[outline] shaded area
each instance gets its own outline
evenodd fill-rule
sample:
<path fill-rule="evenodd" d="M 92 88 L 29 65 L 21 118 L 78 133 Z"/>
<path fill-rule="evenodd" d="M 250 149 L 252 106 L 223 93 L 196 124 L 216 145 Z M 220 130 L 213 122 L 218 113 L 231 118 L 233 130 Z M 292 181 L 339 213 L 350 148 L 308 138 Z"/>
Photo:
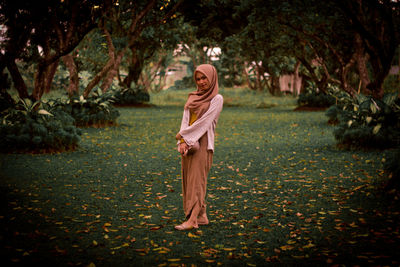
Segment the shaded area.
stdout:
<path fill-rule="evenodd" d="M 0 218 L 1 234 L 0 242 L 2 258 L 8 263 L 17 265 L 34 263 L 83 266 L 93 263 L 97 266 L 158 265 L 182 264 L 211 265 L 263 265 L 267 264 L 332 265 L 337 264 L 356 265 L 399 265 L 398 252 L 400 247 L 399 222 L 399 208 L 380 187 L 387 178 L 383 174 L 382 167 L 386 152 L 343 151 L 336 148 L 334 139 L 323 112 L 293 112 L 292 108 L 277 107 L 263 110 L 245 107 L 227 107 L 222 111 L 217 131 L 216 150 L 208 184 L 208 211 L 211 224 L 189 232 L 177 232 L 172 227 L 184 219 L 181 201 L 180 160 L 175 148 L 174 137 L 181 119 L 181 108 L 150 107 L 145 109 L 121 109 L 120 126 L 103 129 L 83 129 L 81 147 L 74 152 L 51 155 L 1 155 L 1 192 L 2 204 Z"/>

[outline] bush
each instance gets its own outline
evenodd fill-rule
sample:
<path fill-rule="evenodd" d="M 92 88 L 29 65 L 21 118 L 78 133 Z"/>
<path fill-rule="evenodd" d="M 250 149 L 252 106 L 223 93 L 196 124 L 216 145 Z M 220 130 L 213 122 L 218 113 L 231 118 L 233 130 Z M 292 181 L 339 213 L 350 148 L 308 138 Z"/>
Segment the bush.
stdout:
<path fill-rule="evenodd" d="M 300 106 L 313 107 L 322 108 L 329 107 L 335 104 L 335 98 L 331 95 L 320 92 L 311 91 L 309 92 L 303 93 L 299 95 L 298 101 L 298 105 Z"/>
<path fill-rule="evenodd" d="M 194 81 L 192 76 L 186 76 L 181 79 L 182 80 L 177 80 L 175 81 L 173 86 L 170 87 L 170 89 L 177 90 L 182 90 L 186 89 L 191 88 L 194 86 Z"/>
<path fill-rule="evenodd" d="M 114 104 L 116 105 L 120 105 L 124 106 L 129 105 L 133 105 L 146 103 L 150 101 L 150 97 L 149 93 L 145 91 L 144 86 L 140 85 L 136 85 L 131 88 L 128 88 L 115 91 L 114 96 Z"/>
<path fill-rule="evenodd" d="M 329 108 L 325 113 L 329 117 L 329 121 L 336 121 L 338 125 L 334 131 L 334 135 L 339 144 L 349 148 L 378 148 L 382 149 L 396 146 L 400 144 L 400 111 L 399 100 L 396 93 L 385 95 L 382 100 L 373 99 L 371 96 L 365 96 L 360 94 L 353 98 L 346 94 L 339 98 L 337 106 Z"/>
<path fill-rule="evenodd" d="M 34 102 L 29 99 L 20 99 L 17 105 L 4 111 L 0 114 L 1 119 L 0 130 L 0 150 L 7 153 L 14 152 L 31 152 L 35 153 L 48 152 L 54 152 L 72 150 L 76 148 L 80 140 L 81 131 L 74 126 L 74 119 L 64 112 L 59 110 L 51 113 L 48 110 L 40 107 L 43 106 L 46 108 L 46 104 L 39 102 Z"/>
<path fill-rule="evenodd" d="M 326 110 L 325 114 L 328 118 L 328 124 L 337 125 L 339 122 L 339 117 L 342 110 L 336 105 L 332 105 Z"/>
<path fill-rule="evenodd" d="M 66 113 L 71 115 L 75 121 L 75 125 L 81 127 L 103 127 L 117 124 L 115 123 L 120 114 L 117 109 L 112 106 L 113 101 L 114 97 L 112 92 L 104 93 L 99 89 L 92 94 L 92 95 L 85 99 L 82 95 L 78 97 L 78 96 L 65 100 L 60 99 L 54 100 L 50 100 L 48 103 L 51 107 L 52 110 L 59 110 Z"/>

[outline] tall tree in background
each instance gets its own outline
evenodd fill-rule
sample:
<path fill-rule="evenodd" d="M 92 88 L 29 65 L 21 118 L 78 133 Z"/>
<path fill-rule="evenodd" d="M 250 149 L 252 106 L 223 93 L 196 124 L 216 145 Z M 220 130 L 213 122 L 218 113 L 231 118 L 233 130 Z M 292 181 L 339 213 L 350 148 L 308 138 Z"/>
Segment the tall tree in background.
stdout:
<path fill-rule="evenodd" d="M 150 24 L 130 46 L 127 52 L 127 58 L 126 62 L 127 68 L 127 75 L 122 81 L 122 86 L 126 88 L 130 88 L 132 84 L 136 84 L 141 83 L 148 91 L 150 88 L 149 79 L 154 79 L 154 77 L 144 77 L 149 70 L 147 65 L 150 61 L 159 67 L 162 67 L 182 38 L 181 20 L 177 18 L 175 13 L 170 11 L 168 12 L 173 15 L 163 16 L 167 19 L 157 22 L 156 18 L 153 24 Z"/>
<path fill-rule="evenodd" d="M 309 78 L 321 92 L 326 92 L 329 82 L 337 85 L 352 95 L 356 92 L 354 83 L 351 79 L 354 72 L 354 43 L 352 33 L 348 30 L 347 22 L 342 13 L 334 2 L 326 1 L 323 2 L 310 0 L 304 3 L 300 1 L 288 3 L 282 3 L 276 10 L 274 16 L 280 26 L 282 38 L 289 40 L 290 45 L 286 50 L 290 50 L 290 54 L 302 63 L 306 71 L 302 74 Z"/>
<path fill-rule="evenodd" d="M 153 29 L 151 27 L 160 27 L 173 18 L 177 8 L 181 2 L 154 0 L 146 1 L 118 1 L 118 5 L 114 5 L 109 11 L 104 21 L 100 24 L 100 28 L 105 37 L 108 50 L 108 59 L 106 63 L 102 68 L 89 83 L 84 90 L 83 96 L 87 97 L 94 86 L 102 80 L 101 88 L 104 92 L 109 88 L 113 80 L 117 75 L 122 61 L 128 50 L 131 52 L 131 61 L 128 73 L 124 83 L 128 88 L 132 82 L 137 81 L 143 67 L 142 64 L 145 59 L 140 57 L 144 54 L 138 54 L 139 47 L 148 45 L 140 42 L 142 34 Z M 122 41 L 118 43 L 118 49 L 114 42 L 113 37 L 117 37 Z"/>
<path fill-rule="evenodd" d="M 300 65 L 296 62 L 301 62 L 301 68 L 306 76 L 316 84 L 321 91 L 326 91 L 328 84 L 335 84 L 352 95 L 359 91 L 379 97 L 383 95 L 382 84 L 388 73 L 394 57 L 395 49 L 399 46 L 400 2 L 387 0 L 383 1 L 378 0 L 320 1 L 313 0 L 307 1 L 298 0 L 288 1 L 222 1 L 215 0 L 211 1 L 199 1 L 189 4 L 185 11 L 186 20 L 198 27 L 198 36 L 207 36 L 220 43 L 224 40 L 232 41 L 241 48 L 240 54 L 254 65 L 256 76 L 261 76 L 265 71 L 272 74 L 269 85 L 274 84 L 274 76 Z M 228 5 L 223 12 L 215 12 L 221 5 Z M 290 67 L 282 62 L 291 62 L 290 58 L 296 59 Z M 257 77 L 255 87 L 263 86 Z"/>
<path fill-rule="evenodd" d="M 383 83 L 390 70 L 396 50 L 400 44 L 400 1 L 385 0 L 381 1 L 377 0 L 370 1 L 362 0 L 353 0 L 349 1 L 339 0 L 337 3 L 345 15 L 351 27 L 356 45 L 356 58 L 360 75 L 360 79 L 367 92 L 378 98 L 383 97 Z M 367 63 L 372 69 L 369 75 Z"/>
<path fill-rule="evenodd" d="M 383 94 L 383 82 L 388 73 L 393 60 L 395 50 L 399 45 L 400 5 L 399 1 L 380 1 L 376 0 L 370 1 L 357 0 L 343 1 L 283 1 L 269 5 L 263 1 L 264 7 L 269 7 L 260 14 L 263 8 L 251 8 L 253 13 L 259 13 L 255 20 L 262 23 L 265 19 L 272 22 L 276 22 L 275 27 L 281 31 L 272 38 L 285 48 L 287 55 L 291 55 L 297 58 L 307 70 L 309 77 L 313 80 L 320 90 L 325 91 L 328 83 L 336 84 L 351 95 L 355 95 L 358 91 L 380 98 Z M 257 5 L 262 3 L 256 1 L 251 3 Z M 258 36 L 262 37 L 262 33 L 258 32 Z M 260 38 L 267 41 L 272 39 Z"/>
<path fill-rule="evenodd" d="M 104 1 L 80 1 L 76 0 L 54 1 L 49 0 L 38 3 L 27 1 L 18 0 L 14 1 L 6 1 L 4 0 L 0 2 L 2 23 L 6 28 L 4 50 L 3 58 L 6 59 L 7 68 L 19 93 L 20 97 L 27 97 L 28 90 L 16 64 L 16 60 L 22 60 L 36 65 L 35 82 L 31 97 L 35 99 L 40 99 L 44 92 L 50 85 L 58 63 L 60 58 L 70 53 L 79 43 L 86 34 L 96 26 L 96 20 L 103 9 L 101 3 Z"/>
<path fill-rule="evenodd" d="M 178 10 L 183 15 L 184 19 L 190 26 L 186 32 L 188 33 L 183 40 L 186 45 L 182 51 L 190 57 L 194 65 L 205 63 L 210 63 L 204 48 L 211 49 L 215 47 L 221 48 L 221 53 L 220 60 L 214 63 L 219 70 L 221 81 L 228 86 L 236 84 L 242 83 L 243 61 L 240 51 L 237 41 L 241 41 L 240 37 L 234 36 L 240 33 L 248 22 L 247 20 L 249 9 L 240 8 L 242 1 L 236 0 L 211 0 L 209 1 L 185 1 Z"/>

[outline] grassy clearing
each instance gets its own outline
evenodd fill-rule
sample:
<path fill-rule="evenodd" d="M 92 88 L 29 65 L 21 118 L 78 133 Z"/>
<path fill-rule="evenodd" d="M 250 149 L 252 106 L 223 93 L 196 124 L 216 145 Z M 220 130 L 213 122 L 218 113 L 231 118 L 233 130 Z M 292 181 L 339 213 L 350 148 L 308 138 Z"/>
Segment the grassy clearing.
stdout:
<path fill-rule="evenodd" d="M 19 265 L 33 263 L 67 265 L 125 266 L 208 265 L 303 265 L 399 265 L 398 252 L 400 245 L 398 208 L 380 191 L 380 184 L 386 179 L 382 173 L 383 160 L 388 152 L 366 152 L 338 150 L 323 112 L 302 113 L 293 111 L 292 99 L 268 100 L 272 103 L 280 101 L 278 106 L 268 109 L 256 109 L 253 104 L 260 100 L 248 96 L 249 103 L 235 106 L 239 99 L 248 97 L 242 93 L 232 93 L 232 105 L 224 107 L 217 130 L 216 151 L 208 182 L 208 211 L 211 224 L 189 232 L 179 232 L 172 228 L 183 220 L 180 177 L 180 159 L 175 147 L 174 137 L 179 127 L 186 92 L 179 98 L 175 92 L 171 95 L 166 92 L 152 99 L 157 106 L 149 108 L 120 108 L 119 126 L 102 129 L 83 129 L 82 141 L 78 151 L 52 155 L 1 155 L 0 168 L 2 207 L 0 215 L 1 236 L 0 240 L 1 256 L 7 263 Z"/>
<path fill-rule="evenodd" d="M 289 96 L 283 97 L 276 97 L 264 92 L 258 92 L 252 91 L 244 87 L 245 88 L 221 88 L 220 92 L 224 97 L 224 107 L 252 107 L 265 108 L 279 106 L 297 106 L 297 98 Z M 151 102 L 156 105 L 163 106 L 182 106 L 186 103 L 187 96 L 194 88 L 190 89 L 184 90 L 165 90 L 159 93 L 155 94 L 151 94 Z"/>

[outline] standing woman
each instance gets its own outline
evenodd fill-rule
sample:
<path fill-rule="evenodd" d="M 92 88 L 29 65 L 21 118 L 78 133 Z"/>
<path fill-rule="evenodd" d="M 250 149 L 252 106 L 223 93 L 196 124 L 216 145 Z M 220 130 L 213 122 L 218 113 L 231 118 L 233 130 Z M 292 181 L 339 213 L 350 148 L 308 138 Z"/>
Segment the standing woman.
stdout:
<path fill-rule="evenodd" d="M 198 225 L 205 225 L 209 223 L 206 212 L 205 195 L 206 197 L 207 176 L 212 164 L 215 130 L 219 116 L 223 106 L 223 99 L 222 95 L 218 94 L 218 77 L 215 67 L 209 64 L 202 64 L 195 69 L 194 78 L 197 86 L 197 90 L 190 93 L 184 108 L 183 116 L 180 130 L 176 136 L 178 143 L 178 150 L 182 156 L 181 164 L 182 166 L 182 181 L 183 207 L 186 218 L 185 222 L 174 227 L 178 230 L 188 230 L 194 228 L 198 228 Z"/>

